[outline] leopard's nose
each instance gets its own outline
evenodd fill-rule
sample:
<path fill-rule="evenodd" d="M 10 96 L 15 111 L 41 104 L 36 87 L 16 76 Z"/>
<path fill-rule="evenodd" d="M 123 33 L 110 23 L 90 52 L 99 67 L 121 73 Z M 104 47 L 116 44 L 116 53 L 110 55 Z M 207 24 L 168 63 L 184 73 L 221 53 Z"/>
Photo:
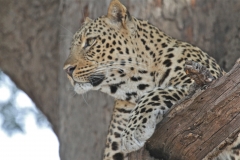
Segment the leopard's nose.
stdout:
<path fill-rule="evenodd" d="M 76 67 L 77 66 L 70 66 L 65 69 L 65 70 L 68 75 L 72 77 L 74 71 Z"/>

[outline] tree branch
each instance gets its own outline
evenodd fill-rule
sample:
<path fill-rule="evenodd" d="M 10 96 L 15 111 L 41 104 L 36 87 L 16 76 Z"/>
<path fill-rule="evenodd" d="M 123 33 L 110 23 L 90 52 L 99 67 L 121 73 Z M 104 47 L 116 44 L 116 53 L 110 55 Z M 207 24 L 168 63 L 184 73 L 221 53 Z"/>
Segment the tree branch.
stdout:
<path fill-rule="evenodd" d="M 231 71 L 212 83 L 204 92 L 199 88 L 192 97 L 185 100 L 173 108 L 157 126 L 156 130 L 152 137 L 147 142 L 144 148 L 129 155 L 130 160 L 138 159 L 141 160 L 147 159 L 151 160 L 155 159 L 174 160 L 193 160 L 191 159 L 199 160 L 207 157 L 207 158 L 211 159 L 223 150 L 235 140 L 240 132 L 240 58 Z M 199 84 L 203 85 L 202 81 L 199 81 Z M 206 80 L 209 79 L 205 77 Z"/>

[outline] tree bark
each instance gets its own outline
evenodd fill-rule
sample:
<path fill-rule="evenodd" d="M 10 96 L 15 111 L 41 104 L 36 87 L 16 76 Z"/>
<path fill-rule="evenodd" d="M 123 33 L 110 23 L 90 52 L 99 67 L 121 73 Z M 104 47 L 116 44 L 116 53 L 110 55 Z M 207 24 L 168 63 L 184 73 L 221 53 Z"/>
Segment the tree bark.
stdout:
<path fill-rule="evenodd" d="M 46 115 L 59 139 L 60 143 L 60 156 L 62 160 L 77 159 L 91 160 L 94 159 L 101 159 L 113 104 L 113 99 L 103 94 L 96 92 L 91 92 L 82 96 L 75 96 L 67 79 L 65 74 L 62 69 L 63 63 L 68 54 L 72 35 L 80 26 L 86 16 L 94 18 L 107 13 L 107 6 L 111 0 L 80 0 L 76 1 L 54 0 L 23 0 L 19 1 L 9 0 L 0 0 L 0 67 L 5 73 L 9 75 L 19 88 L 26 92 L 40 110 Z M 239 21 L 240 9 L 240 1 L 236 0 L 229 1 L 215 0 L 204 0 L 200 1 L 190 0 L 122 0 L 133 16 L 148 20 L 170 35 L 181 40 L 190 42 L 200 47 L 218 60 L 225 69 L 229 70 L 239 56 L 240 50 L 240 25 Z"/>
<path fill-rule="evenodd" d="M 19 1 L 9 0 L 1 0 L 0 5 L 0 67 L 15 83 L 19 88 L 26 92 L 40 110 L 45 114 L 52 125 L 54 132 L 58 135 L 59 131 L 58 98 L 58 80 L 59 74 L 58 70 L 59 64 L 58 42 L 59 30 L 58 24 L 59 20 L 58 9 L 59 4 L 57 0 L 45 0 L 39 1 L 25 0 Z"/>
<path fill-rule="evenodd" d="M 236 139 L 238 134 L 240 133 L 240 58 L 231 71 L 211 84 L 205 91 L 198 90 L 196 94 L 181 103 L 176 105 L 166 116 L 160 124 L 159 123 L 153 136 L 148 141 L 145 146 L 145 150 L 140 151 L 132 154 L 130 160 L 135 160 L 137 156 L 139 160 L 144 160 L 150 155 L 155 158 L 166 160 L 200 160 L 207 156 L 213 158 L 213 155 L 217 155 L 219 152 L 215 151 L 209 155 L 209 153 L 222 143 L 222 146 L 220 151 L 225 149 L 228 145 L 229 141 L 224 142 L 227 138 Z"/>

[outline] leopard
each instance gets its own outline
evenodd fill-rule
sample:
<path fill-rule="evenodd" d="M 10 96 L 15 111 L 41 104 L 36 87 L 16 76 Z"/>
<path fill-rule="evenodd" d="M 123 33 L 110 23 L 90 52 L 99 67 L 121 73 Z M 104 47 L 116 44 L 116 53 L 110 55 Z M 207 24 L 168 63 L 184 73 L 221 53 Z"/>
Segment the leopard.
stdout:
<path fill-rule="evenodd" d="M 138 150 L 143 147 L 146 141 L 151 137 L 155 130 L 157 124 L 162 120 L 164 115 L 180 100 L 189 95 L 189 89 L 194 84 L 194 80 L 187 76 L 184 70 L 184 65 L 187 60 L 193 61 L 201 64 L 207 68 L 215 79 L 221 77 L 224 73 L 223 69 L 217 64 L 216 60 L 203 51 L 199 48 L 188 43 L 176 39 L 169 36 L 155 26 L 146 21 L 131 16 L 126 7 L 118 0 L 112 0 L 109 5 L 107 10 L 107 14 L 99 17 L 93 20 L 87 17 L 78 31 L 74 34 L 70 49 L 70 53 L 64 64 L 64 69 L 71 84 L 77 94 L 83 94 L 91 90 L 98 90 L 111 96 L 115 99 L 115 103 L 106 141 L 106 145 L 103 156 L 104 160 L 128 160 L 128 153 Z M 234 152 L 230 151 L 222 154 L 216 159 L 239 159 L 239 146 L 235 148 Z"/>

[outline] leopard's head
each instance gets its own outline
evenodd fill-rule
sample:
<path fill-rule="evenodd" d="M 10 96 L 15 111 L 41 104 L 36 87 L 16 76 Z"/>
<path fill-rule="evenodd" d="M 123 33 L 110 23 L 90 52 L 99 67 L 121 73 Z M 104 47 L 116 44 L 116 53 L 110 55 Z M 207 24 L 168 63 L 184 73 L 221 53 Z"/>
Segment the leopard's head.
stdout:
<path fill-rule="evenodd" d="M 73 38 L 69 56 L 64 64 L 64 68 L 71 83 L 74 87 L 75 91 L 80 94 L 90 90 L 97 90 L 102 88 L 100 87 L 114 84 L 121 83 L 122 79 L 129 74 L 133 72 L 133 65 L 131 65 L 135 59 L 133 56 L 136 51 L 134 45 L 135 29 L 135 25 L 125 6 L 124 6 L 117 0 L 113 0 L 109 6 L 107 15 L 98 18 L 94 20 L 87 18 L 82 26 L 79 31 L 76 32 Z"/>

